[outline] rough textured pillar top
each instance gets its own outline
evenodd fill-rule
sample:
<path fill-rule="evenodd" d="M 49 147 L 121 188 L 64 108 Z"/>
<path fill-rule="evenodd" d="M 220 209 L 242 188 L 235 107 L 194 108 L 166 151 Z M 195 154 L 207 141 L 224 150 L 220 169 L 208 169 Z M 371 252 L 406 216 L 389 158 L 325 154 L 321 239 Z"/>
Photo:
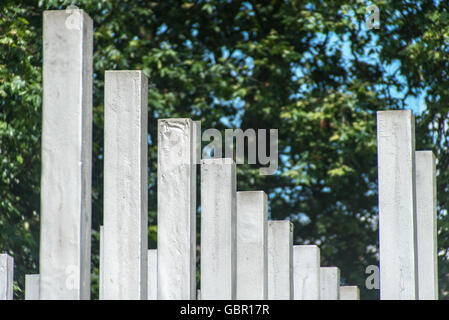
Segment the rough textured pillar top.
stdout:
<path fill-rule="evenodd" d="M 201 171 L 201 298 L 204 300 L 215 300 L 219 299 L 228 300 L 234 300 L 236 297 L 236 173 L 235 164 L 232 159 L 207 159 L 202 160 Z"/>
<path fill-rule="evenodd" d="M 378 176 L 379 202 L 380 284 L 380 299 L 407 300 L 415 300 L 418 296 L 417 276 L 416 235 L 415 163 L 414 116 L 411 111 L 377 111 Z"/>
<path fill-rule="evenodd" d="M 90 299 L 90 252 L 91 230 L 91 169 L 92 147 L 92 67 L 93 45 L 93 22 L 83 10 L 72 10 L 71 14 L 64 11 L 45 11 L 43 22 L 43 112 L 42 135 L 41 217 L 40 269 L 41 299 L 67 299 L 71 300 Z"/>
<path fill-rule="evenodd" d="M 418 263 L 419 300 L 438 300 L 438 277 L 437 254 L 437 222 L 436 205 L 437 201 L 436 192 L 436 178 L 435 157 L 431 151 L 416 151 L 416 185 L 417 225 Z"/>
<path fill-rule="evenodd" d="M 158 188 L 157 192 L 158 204 L 158 242 L 157 246 L 158 262 L 158 300 L 170 299 L 185 300 L 195 299 L 196 295 L 196 163 L 196 152 L 195 147 L 196 127 L 192 119 L 158 119 Z"/>
<path fill-rule="evenodd" d="M 284 220 L 286 221 L 268 221 L 268 238 L 267 242 L 268 248 L 268 300 L 289 300 L 293 299 L 293 226 L 290 221 Z"/>
<path fill-rule="evenodd" d="M 293 270 L 294 292 L 294 300 L 320 300 L 320 249 L 315 245 L 295 245 L 293 248 Z"/>
<path fill-rule="evenodd" d="M 268 298 L 268 264 L 267 241 L 267 196 L 265 192 L 261 191 L 245 191 L 243 192 L 237 192 L 237 299 L 250 300 L 262 300 Z"/>

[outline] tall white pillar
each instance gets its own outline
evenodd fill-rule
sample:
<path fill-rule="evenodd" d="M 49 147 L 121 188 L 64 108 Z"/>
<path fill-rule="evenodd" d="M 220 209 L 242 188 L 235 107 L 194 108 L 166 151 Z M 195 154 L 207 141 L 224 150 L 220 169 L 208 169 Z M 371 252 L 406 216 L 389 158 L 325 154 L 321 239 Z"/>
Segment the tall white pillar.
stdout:
<path fill-rule="evenodd" d="M 93 45 L 93 24 L 91 19 L 83 10 L 73 10 L 71 14 L 64 11 L 45 11 L 43 22 L 43 115 L 42 138 L 41 214 L 40 263 L 40 295 L 43 300 L 54 299 L 71 300 L 90 299 L 91 210 L 91 169 L 92 147 L 92 67 Z"/>
<path fill-rule="evenodd" d="M 408 110 L 401 111 L 378 111 L 377 116 L 378 172 L 379 204 L 380 280 L 380 299 L 385 300 L 413 300 L 418 298 L 416 227 L 415 172 L 415 159 L 414 118 L 412 112 Z"/>
<path fill-rule="evenodd" d="M 13 300 L 13 288 L 14 266 L 14 259 L 10 256 L 5 253 L 0 255 L 0 300 Z"/>
<path fill-rule="evenodd" d="M 340 299 L 338 300 L 360 300 L 360 291 L 358 287 L 359 286 L 340 286 Z"/>
<path fill-rule="evenodd" d="M 40 275 L 38 274 L 29 274 L 25 275 L 25 300 L 40 300 L 40 289 L 39 291 Z"/>
<path fill-rule="evenodd" d="M 268 300 L 293 300 L 293 226 L 291 222 L 287 220 L 282 221 L 268 221 L 268 235 L 267 239 L 268 251 Z"/>
<path fill-rule="evenodd" d="M 340 272 L 339 268 L 335 267 L 320 267 L 320 300 L 340 300 Z"/>
<path fill-rule="evenodd" d="M 226 158 L 224 159 L 208 159 L 202 160 L 201 169 L 201 300 L 234 300 L 236 296 L 236 179 L 236 170 L 234 160 Z"/>
<path fill-rule="evenodd" d="M 147 300 L 148 217 L 147 202 L 148 185 L 147 180 L 148 173 L 147 160 L 148 141 L 147 120 L 147 109 L 148 81 L 144 74 L 140 71 L 106 71 L 105 76 L 105 101 L 104 124 L 105 135 L 104 166 L 104 280 L 104 298 L 108 300 L 113 299 Z"/>
<path fill-rule="evenodd" d="M 294 292 L 294 300 L 320 300 L 320 249 L 315 245 L 295 245 L 293 248 L 293 270 Z"/>
<path fill-rule="evenodd" d="M 419 300 L 438 300 L 438 278 L 437 255 L 437 224 L 436 203 L 437 199 L 436 194 L 436 178 L 435 157 L 431 151 L 415 151 L 416 161 L 416 196 L 417 220 L 418 266 L 418 274 Z"/>
<path fill-rule="evenodd" d="M 191 119 L 163 119 L 158 121 L 158 231 L 157 235 L 158 271 L 158 300 L 165 300 L 170 299 L 183 300 L 196 299 L 196 154 L 195 143 L 196 127 Z"/>
<path fill-rule="evenodd" d="M 261 191 L 246 191 L 242 192 L 237 192 L 237 300 L 264 300 L 268 298 L 268 263 L 267 240 L 267 196 L 265 192 Z"/>
<path fill-rule="evenodd" d="M 148 300 L 157 300 L 157 249 L 149 249 L 148 252 Z"/>

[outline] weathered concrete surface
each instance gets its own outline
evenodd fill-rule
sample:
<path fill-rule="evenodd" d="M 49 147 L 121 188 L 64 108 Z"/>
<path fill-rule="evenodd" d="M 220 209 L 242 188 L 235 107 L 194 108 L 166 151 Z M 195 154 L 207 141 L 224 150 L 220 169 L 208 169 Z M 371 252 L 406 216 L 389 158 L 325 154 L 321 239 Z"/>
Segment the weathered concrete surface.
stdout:
<path fill-rule="evenodd" d="M 286 221 L 268 221 L 268 238 L 267 242 L 268 248 L 268 300 L 289 300 L 293 299 L 293 226 L 290 221 L 284 220 Z"/>
<path fill-rule="evenodd" d="M 201 145 L 202 141 L 201 130 L 201 121 L 192 121 L 193 125 L 193 134 L 192 138 L 193 140 L 193 147 L 194 149 L 193 154 L 194 158 L 193 160 L 193 164 L 201 164 Z"/>
<path fill-rule="evenodd" d="M 13 288 L 14 266 L 14 259 L 7 254 L 0 254 L 0 300 L 13 300 Z"/>
<path fill-rule="evenodd" d="M 360 300 L 360 291 L 358 287 L 359 286 L 340 286 L 340 299 L 338 300 Z"/>
<path fill-rule="evenodd" d="M 158 121 L 158 235 L 158 300 L 173 299 L 194 300 L 196 296 L 196 166 L 195 139 L 196 129 L 191 119 L 163 119 Z"/>
<path fill-rule="evenodd" d="M 28 274 L 26 275 L 25 276 L 25 300 L 40 300 L 40 291 L 39 287 L 40 281 L 40 275 L 38 274 Z"/>
<path fill-rule="evenodd" d="M 416 161 L 416 185 L 417 231 L 418 257 L 418 274 L 419 300 L 438 300 L 438 278 L 437 255 L 437 222 L 436 205 L 437 201 L 436 192 L 436 178 L 435 157 L 431 151 L 415 151 Z"/>
<path fill-rule="evenodd" d="M 120 299 L 147 300 L 148 217 L 147 202 L 148 185 L 147 180 L 148 173 L 147 160 L 148 141 L 147 136 L 147 104 L 148 80 L 141 71 L 105 71 L 105 103 L 104 126 L 105 133 L 104 168 L 104 249 L 104 299 Z"/>
<path fill-rule="evenodd" d="M 295 245 L 293 248 L 293 271 L 294 293 L 294 300 L 320 300 L 320 249 L 315 245 Z"/>
<path fill-rule="evenodd" d="M 93 24 L 88 15 L 81 10 L 74 10 L 71 14 L 61 11 L 45 11 L 43 21 L 43 115 L 42 138 L 41 218 L 40 261 L 40 296 L 42 300 L 55 299 L 73 300 L 82 299 L 90 299 L 91 206 L 92 113 L 92 67 L 93 45 Z M 68 24 L 69 19 L 76 19 L 76 24 Z"/>
<path fill-rule="evenodd" d="M 320 267 L 320 300 L 340 300 L 340 272 L 339 268 L 335 267 Z"/>
<path fill-rule="evenodd" d="M 261 191 L 247 191 L 243 192 L 237 192 L 237 300 L 264 300 L 268 298 L 268 263 L 267 240 L 267 196 L 265 192 Z"/>
<path fill-rule="evenodd" d="M 377 111 L 378 174 L 379 202 L 380 282 L 380 299 L 385 300 L 413 300 L 418 298 L 417 256 L 416 233 L 415 164 L 414 118 L 410 110 L 402 111 Z"/>
<path fill-rule="evenodd" d="M 148 252 L 148 300 L 157 300 L 157 249 L 149 249 Z"/>
<path fill-rule="evenodd" d="M 100 225 L 100 248 L 99 253 L 100 251 L 99 271 L 99 299 L 102 300 L 104 299 L 104 227 Z"/>
<path fill-rule="evenodd" d="M 226 159 L 208 159 L 202 160 L 201 169 L 201 300 L 234 300 L 236 296 L 236 179 L 236 170 L 234 160 L 225 158 Z"/>

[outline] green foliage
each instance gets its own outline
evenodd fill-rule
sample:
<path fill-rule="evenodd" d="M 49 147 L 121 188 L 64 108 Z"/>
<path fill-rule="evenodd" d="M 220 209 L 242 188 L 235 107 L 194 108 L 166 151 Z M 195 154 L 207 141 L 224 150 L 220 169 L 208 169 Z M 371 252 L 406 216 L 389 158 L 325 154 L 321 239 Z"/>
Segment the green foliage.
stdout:
<path fill-rule="evenodd" d="M 279 128 L 280 168 L 275 176 L 259 176 L 256 166 L 242 165 L 238 166 L 238 190 L 265 190 L 269 195 L 271 219 L 291 219 L 295 226 L 295 244 L 317 243 L 322 249 L 322 265 L 336 265 L 341 268 L 343 282 L 360 286 L 363 298 L 377 298 L 378 292 L 365 290 L 365 267 L 377 263 L 377 223 L 376 110 L 409 108 L 407 97 L 425 92 L 427 108 L 417 120 L 417 147 L 432 149 L 438 157 L 439 242 L 442 253 L 439 259 L 441 298 L 445 297 L 449 289 L 447 251 L 449 244 L 447 210 L 449 173 L 445 169 L 449 165 L 447 121 L 449 89 L 448 75 L 448 7 L 444 1 L 421 1 L 387 0 L 377 1 L 381 14 L 381 29 L 368 31 L 365 26 L 367 4 L 363 1 L 275 1 L 111 1 L 85 0 L 74 2 L 94 19 L 94 96 L 93 231 L 92 297 L 98 296 L 98 232 L 103 210 L 103 94 L 105 70 L 142 69 L 149 78 L 149 233 L 150 247 L 155 247 L 157 146 L 156 119 L 167 117 L 190 117 L 202 121 L 203 128 L 217 128 L 223 130 L 232 124 L 243 128 Z M 72 2 L 51 0 L 4 0 L 1 5 L 0 26 L 0 173 L 0 251 L 7 251 L 15 257 L 17 286 L 23 289 L 24 273 L 38 273 L 42 53 L 42 10 L 67 8 Z M 17 289 L 17 298 L 24 295 Z"/>

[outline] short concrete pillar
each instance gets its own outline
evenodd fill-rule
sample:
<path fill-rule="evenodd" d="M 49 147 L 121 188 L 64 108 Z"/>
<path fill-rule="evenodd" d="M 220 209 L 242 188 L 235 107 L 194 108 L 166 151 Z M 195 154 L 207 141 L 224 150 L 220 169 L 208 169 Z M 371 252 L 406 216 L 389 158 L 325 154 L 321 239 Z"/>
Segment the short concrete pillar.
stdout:
<path fill-rule="evenodd" d="M 268 263 L 267 240 L 267 196 L 265 192 L 261 191 L 246 191 L 242 192 L 237 192 L 237 300 L 266 300 L 268 297 Z"/>
<path fill-rule="evenodd" d="M 14 266 L 14 259 L 10 256 L 5 253 L 0 255 L 0 300 L 13 300 L 13 288 Z"/>
<path fill-rule="evenodd" d="M 99 251 L 100 255 L 99 268 L 99 300 L 103 300 L 104 298 L 104 227 L 100 225 L 100 246 Z"/>
<path fill-rule="evenodd" d="M 40 281 L 40 275 L 38 274 L 28 274 L 26 275 L 25 276 L 25 300 L 40 300 L 40 291 L 39 287 Z"/>
<path fill-rule="evenodd" d="M 340 286 L 340 300 L 360 300 L 360 291 L 358 287 L 359 286 Z"/>
<path fill-rule="evenodd" d="M 295 245 L 293 248 L 293 271 L 294 293 L 294 300 L 320 300 L 320 249 L 315 245 Z"/>
<path fill-rule="evenodd" d="M 234 160 L 225 158 L 227 159 L 208 159 L 202 160 L 201 169 L 201 296 L 202 300 L 234 300 L 236 296 L 236 179 L 236 170 Z"/>
<path fill-rule="evenodd" d="M 377 111 L 377 131 L 379 207 L 380 277 L 380 299 L 385 300 L 414 300 L 418 298 L 417 260 L 416 235 L 415 167 L 415 161 L 414 116 L 411 111 Z"/>
<path fill-rule="evenodd" d="M 158 202 L 158 230 L 157 235 L 158 271 L 158 300 L 172 299 L 179 300 L 194 300 L 196 296 L 196 163 L 196 156 L 195 143 L 196 127 L 191 119 L 163 119 L 158 121 L 158 188 L 157 192 Z"/>
<path fill-rule="evenodd" d="M 282 221 L 268 221 L 268 237 L 267 241 L 268 249 L 268 300 L 293 300 L 293 226 L 291 222 L 287 220 Z"/>
<path fill-rule="evenodd" d="M 436 203 L 437 199 L 436 192 L 436 178 L 435 157 L 431 151 L 415 151 L 416 161 L 416 196 L 417 218 L 417 233 L 418 255 L 418 272 L 419 300 L 438 300 L 438 277 L 437 254 L 437 224 Z"/>
<path fill-rule="evenodd" d="M 104 282 L 104 299 L 111 300 L 147 300 L 148 219 L 147 200 L 148 187 L 147 178 L 148 174 L 147 163 L 148 136 L 147 125 L 147 106 L 148 80 L 141 71 L 105 71 L 105 101 L 104 124 L 105 135 L 104 166 Z"/>
<path fill-rule="evenodd" d="M 320 267 L 320 300 L 340 300 L 340 272 L 339 268 L 335 267 Z"/>
<path fill-rule="evenodd" d="M 69 300 L 90 299 L 91 208 L 92 116 L 92 89 L 93 23 L 90 17 L 81 10 L 74 10 L 70 13 L 62 11 L 45 11 L 43 21 L 43 103 L 42 150 L 40 260 L 40 296 L 42 300 L 56 299 Z"/>
<path fill-rule="evenodd" d="M 157 300 L 157 249 L 149 249 L 148 252 L 148 300 Z"/>

